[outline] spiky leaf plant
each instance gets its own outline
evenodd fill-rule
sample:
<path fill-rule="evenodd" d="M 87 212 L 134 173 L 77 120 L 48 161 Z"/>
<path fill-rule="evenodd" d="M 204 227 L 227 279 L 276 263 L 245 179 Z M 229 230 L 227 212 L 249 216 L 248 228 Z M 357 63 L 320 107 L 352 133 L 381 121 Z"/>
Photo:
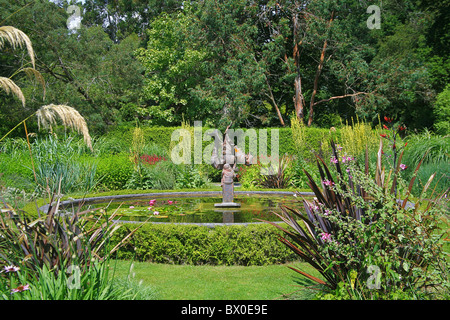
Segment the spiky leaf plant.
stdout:
<path fill-rule="evenodd" d="M 376 167 L 375 179 L 369 175 L 368 151 L 361 169 L 354 159 L 339 155 L 336 145 L 332 143 L 334 169 L 330 168 L 324 160 L 317 155 L 317 166 L 321 179 L 321 186 L 317 185 L 309 173 L 305 170 L 309 186 L 315 195 L 314 200 L 302 199 L 304 210 L 301 211 L 287 207 L 282 207 L 282 212 L 277 214 L 288 227 L 272 222 L 267 222 L 282 230 L 285 235 L 279 239 L 320 273 L 320 278 L 293 267 L 295 271 L 323 286 L 330 292 L 337 292 L 344 288 L 348 297 L 369 299 L 390 297 L 395 292 L 423 293 L 423 288 L 428 289 L 443 283 L 448 286 L 448 265 L 443 257 L 442 245 L 439 241 L 442 231 L 436 232 L 442 207 L 443 194 L 424 199 L 420 197 L 414 198 L 415 204 L 408 201 L 411 197 L 412 180 L 406 190 L 396 190 L 400 180 L 398 166 L 387 173 L 383 165 L 381 140 Z M 380 272 L 375 286 L 368 285 L 373 267 Z M 428 188 L 429 182 L 423 192 Z"/>
<path fill-rule="evenodd" d="M 124 237 L 122 241 L 112 248 L 109 247 L 109 239 L 120 226 L 114 221 L 117 217 L 115 212 L 108 216 L 104 214 L 94 215 L 93 210 L 79 211 L 66 211 L 60 208 L 60 201 L 59 197 L 53 197 L 47 207 L 45 214 L 38 217 L 32 217 L 26 213 L 15 209 L 3 201 L 0 217 L 0 262 L 4 265 L 14 265 L 24 267 L 29 270 L 37 270 L 45 266 L 54 273 L 71 265 L 77 265 L 81 267 L 88 265 L 94 261 L 101 261 L 110 257 L 141 225 Z"/>

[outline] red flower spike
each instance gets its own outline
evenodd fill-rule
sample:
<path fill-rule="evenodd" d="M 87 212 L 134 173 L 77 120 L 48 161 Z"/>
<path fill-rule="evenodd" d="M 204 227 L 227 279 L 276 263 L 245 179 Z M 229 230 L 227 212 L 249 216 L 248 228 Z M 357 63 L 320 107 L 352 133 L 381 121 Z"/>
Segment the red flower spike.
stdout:
<path fill-rule="evenodd" d="M 383 128 L 386 129 L 390 129 L 385 125 L 383 123 Z"/>
<path fill-rule="evenodd" d="M 385 134 L 380 134 L 381 137 L 386 138 L 388 136 Z"/>
<path fill-rule="evenodd" d="M 386 116 L 384 116 L 384 120 L 389 123 L 391 123 L 392 122 L 392 118 L 390 118 Z"/>

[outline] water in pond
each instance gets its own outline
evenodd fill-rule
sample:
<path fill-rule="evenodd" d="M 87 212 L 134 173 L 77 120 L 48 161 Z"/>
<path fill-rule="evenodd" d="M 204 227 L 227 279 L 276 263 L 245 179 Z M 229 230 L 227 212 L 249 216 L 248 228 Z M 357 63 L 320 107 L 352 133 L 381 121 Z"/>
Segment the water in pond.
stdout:
<path fill-rule="evenodd" d="M 222 203 L 222 198 L 217 196 L 146 198 L 120 200 L 109 203 L 98 203 L 89 205 L 92 207 L 104 207 L 109 215 L 116 211 L 116 209 L 121 221 L 144 221 L 148 219 L 152 222 L 187 223 L 238 223 L 259 222 L 255 219 L 261 219 L 271 221 L 279 221 L 280 219 L 273 212 L 281 213 L 280 206 L 283 205 L 294 208 L 301 208 L 302 206 L 298 198 L 292 195 L 272 196 L 252 194 L 235 196 L 235 202 L 240 203 L 242 207 L 236 208 L 219 208 L 214 206 L 215 203 Z"/>

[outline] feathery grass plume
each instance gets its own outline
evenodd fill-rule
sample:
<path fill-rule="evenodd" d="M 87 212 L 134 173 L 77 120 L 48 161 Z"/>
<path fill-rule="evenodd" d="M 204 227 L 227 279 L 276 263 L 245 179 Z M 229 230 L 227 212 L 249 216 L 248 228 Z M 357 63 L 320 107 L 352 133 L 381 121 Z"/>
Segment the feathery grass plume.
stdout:
<path fill-rule="evenodd" d="M 7 94 L 11 93 L 18 97 L 22 102 L 22 105 L 25 106 L 25 98 L 22 91 L 21 90 L 11 79 L 4 77 L 0 77 L 0 88 L 2 88 Z"/>
<path fill-rule="evenodd" d="M 51 129 L 52 125 L 55 125 L 57 116 L 60 118 L 64 127 L 68 127 L 82 134 L 85 142 L 91 150 L 93 150 L 92 145 L 91 138 L 89 134 L 88 128 L 85 120 L 77 110 L 72 107 L 64 105 L 59 105 L 50 104 L 41 107 L 36 113 L 38 119 L 38 123 L 39 129 L 42 127 Z"/>
<path fill-rule="evenodd" d="M 35 59 L 34 50 L 31 42 L 29 38 L 25 33 L 18 29 L 11 26 L 0 26 L 0 49 L 2 49 L 6 40 L 14 49 L 18 47 L 22 48 L 24 44 L 25 45 L 29 54 L 33 68 L 35 68 Z"/>

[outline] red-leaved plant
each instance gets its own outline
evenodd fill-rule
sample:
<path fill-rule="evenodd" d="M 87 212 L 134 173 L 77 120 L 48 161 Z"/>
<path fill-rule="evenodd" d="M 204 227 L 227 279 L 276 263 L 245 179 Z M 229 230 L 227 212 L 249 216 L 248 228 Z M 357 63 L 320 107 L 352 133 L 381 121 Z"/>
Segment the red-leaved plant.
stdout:
<path fill-rule="evenodd" d="M 360 164 L 345 157 L 340 158 L 335 143 L 331 142 L 333 155 L 332 159 L 346 159 L 345 163 L 338 161 L 330 161 L 335 168 L 329 168 L 327 164 L 321 157 L 317 156 L 317 166 L 321 179 L 321 185 L 317 185 L 311 175 L 305 170 L 309 186 L 315 195 L 314 200 L 302 199 L 305 209 L 301 211 L 287 207 L 282 207 L 281 213 L 275 213 L 288 227 L 273 222 L 265 221 L 282 230 L 285 236 L 280 236 L 280 241 L 294 251 L 301 259 L 309 264 L 320 273 L 321 278 L 293 267 L 290 268 L 335 293 L 345 287 L 347 297 L 370 298 L 385 297 L 397 290 L 403 291 L 432 286 L 444 282 L 435 279 L 436 273 L 429 272 L 431 266 L 434 271 L 444 269 L 438 275 L 448 275 L 448 266 L 440 259 L 441 247 L 434 237 L 437 217 L 435 213 L 440 211 L 441 200 L 446 198 L 447 191 L 437 196 L 433 194 L 425 199 L 420 196 L 414 199 L 414 204 L 409 201 L 415 176 L 411 180 L 406 190 L 402 190 L 403 199 L 398 198 L 398 188 L 400 166 L 403 150 L 401 150 L 396 166 L 387 172 L 382 162 L 383 152 L 383 137 L 380 141 L 374 179 L 370 174 L 367 148 L 364 163 Z M 369 269 L 374 266 L 378 269 L 382 278 L 376 287 L 381 290 L 367 291 L 370 278 Z M 422 193 L 426 192 L 435 175 L 432 174 Z M 415 171 L 417 173 L 422 161 L 420 161 Z"/>

